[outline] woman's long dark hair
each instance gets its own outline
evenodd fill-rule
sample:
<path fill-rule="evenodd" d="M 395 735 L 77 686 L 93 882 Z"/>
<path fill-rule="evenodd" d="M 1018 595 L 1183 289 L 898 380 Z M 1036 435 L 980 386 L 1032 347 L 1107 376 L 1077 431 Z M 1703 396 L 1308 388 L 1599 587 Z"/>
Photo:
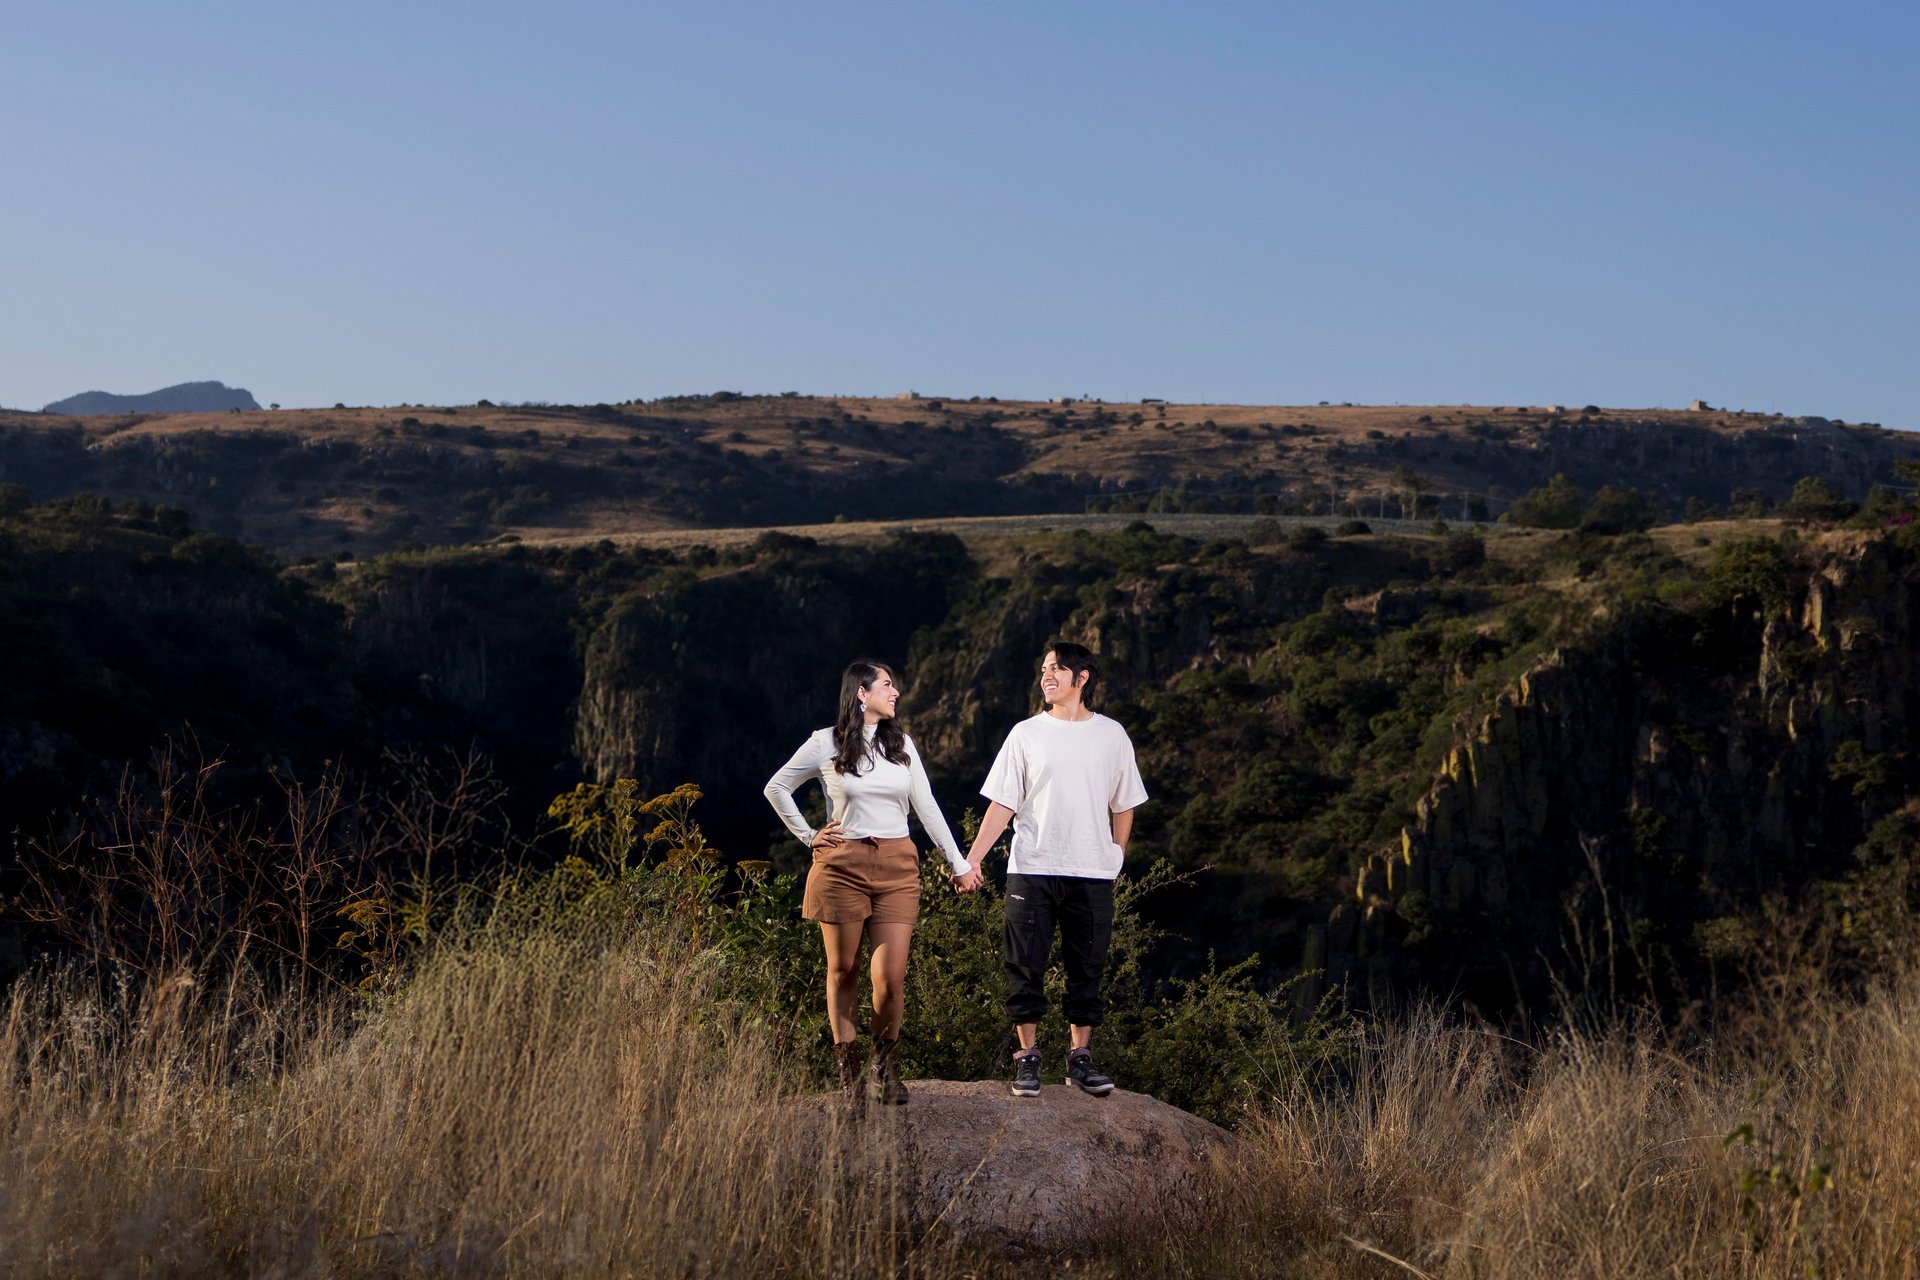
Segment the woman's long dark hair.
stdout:
<path fill-rule="evenodd" d="M 858 774 L 872 751 L 896 764 L 908 764 L 905 746 L 905 735 L 895 717 L 884 718 L 877 723 L 871 749 L 866 741 L 864 712 L 860 694 L 869 690 L 876 679 L 884 674 L 898 685 L 898 676 L 885 664 L 867 660 L 855 660 L 843 673 L 838 714 L 833 733 L 835 751 L 834 768 L 840 774 Z"/>

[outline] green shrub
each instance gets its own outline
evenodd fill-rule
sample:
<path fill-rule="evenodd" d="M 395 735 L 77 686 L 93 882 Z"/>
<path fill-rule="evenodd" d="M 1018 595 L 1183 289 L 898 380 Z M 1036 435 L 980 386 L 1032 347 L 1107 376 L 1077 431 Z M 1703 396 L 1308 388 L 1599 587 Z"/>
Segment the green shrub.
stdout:
<path fill-rule="evenodd" d="M 1547 485 L 1533 489 L 1514 503 L 1508 514 L 1508 521 L 1516 526 L 1555 529 L 1573 529 L 1580 525 L 1586 506 L 1585 495 L 1571 478 L 1563 473 L 1555 475 Z"/>
<path fill-rule="evenodd" d="M 1791 521 L 1806 524 L 1831 522 L 1845 519 L 1855 511 L 1856 505 L 1822 476 L 1806 476 L 1797 482 L 1788 501 L 1782 509 L 1782 514 Z"/>
<path fill-rule="evenodd" d="M 1277 545 L 1287 541 L 1287 535 L 1283 525 L 1277 520 L 1266 516 L 1253 522 L 1246 531 L 1245 538 L 1247 545 L 1256 547 Z"/>
<path fill-rule="evenodd" d="M 1444 534 L 1429 554 L 1429 566 L 1435 574 L 1457 574 L 1480 566 L 1485 563 L 1486 553 L 1483 539 L 1469 532 L 1455 531 Z"/>
<path fill-rule="evenodd" d="M 1286 544 L 1290 550 L 1300 552 L 1311 552 L 1329 541 L 1329 536 L 1324 529 L 1316 525 L 1302 525 L 1294 530 L 1287 538 Z"/>
<path fill-rule="evenodd" d="M 1743 606 L 1771 611 L 1781 608 L 1786 603 L 1789 579 L 1788 564 L 1784 550 L 1777 540 L 1762 536 L 1729 541 L 1718 546 L 1709 578 L 1708 591 L 1712 602 L 1727 607 Z"/>
<path fill-rule="evenodd" d="M 1657 512 L 1653 499 L 1635 488 L 1621 489 L 1608 485 L 1602 487 L 1587 505 L 1579 526 L 1582 531 L 1607 535 L 1616 535 L 1644 531 L 1656 524 Z"/>
<path fill-rule="evenodd" d="M 1901 517 L 1910 513 L 1911 509 L 1903 498 L 1893 490 L 1885 486 L 1875 485 L 1870 489 L 1867 499 L 1853 517 L 1847 521 L 1848 528 L 1864 530 L 1876 530 Z"/>
<path fill-rule="evenodd" d="M 1859 739 L 1841 742 L 1834 752 L 1829 768 L 1829 777 L 1837 783 L 1850 784 L 1851 795 L 1865 797 L 1885 790 L 1893 783 L 1898 774 L 1897 762 L 1885 754 L 1870 752 Z"/>

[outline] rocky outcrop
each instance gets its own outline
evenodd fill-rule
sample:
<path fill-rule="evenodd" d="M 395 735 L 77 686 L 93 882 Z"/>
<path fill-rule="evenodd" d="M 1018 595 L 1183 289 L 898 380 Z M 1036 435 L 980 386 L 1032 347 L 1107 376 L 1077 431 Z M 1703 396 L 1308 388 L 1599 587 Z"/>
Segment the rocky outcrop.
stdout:
<path fill-rule="evenodd" d="M 1065 1246 L 1124 1234 L 1129 1222 L 1150 1209 L 1155 1218 L 1171 1217 L 1209 1197 L 1238 1141 L 1224 1129 L 1146 1095 L 1120 1090 L 1103 1099 L 1090 1098 L 1064 1085 L 1046 1085 L 1037 1099 L 1012 1099 L 1003 1082 L 911 1081 L 912 1101 L 901 1108 L 870 1107 L 859 1120 L 846 1115 L 833 1095 L 809 1098 L 798 1104 L 804 1132 L 815 1142 L 831 1141 L 852 1160 L 895 1170 L 913 1218 L 922 1226 L 935 1224 L 969 1241 L 1013 1250 Z"/>

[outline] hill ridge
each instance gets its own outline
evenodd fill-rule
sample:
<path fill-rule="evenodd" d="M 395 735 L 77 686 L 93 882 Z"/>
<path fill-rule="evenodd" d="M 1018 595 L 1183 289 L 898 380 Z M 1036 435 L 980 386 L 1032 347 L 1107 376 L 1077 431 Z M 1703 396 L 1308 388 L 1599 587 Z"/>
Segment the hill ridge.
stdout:
<path fill-rule="evenodd" d="M 129 394 L 87 391 L 44 406 L 43 413 L 67 416 L 105 415 L 120 413 L 198 413 L 239 411 L 259 411 L 261 407 L 248 390 L 237 387 L 229 388 L 218 380 L 182 382 L 149 393 Z"/>
<path fill-rule="evenodd" d="M 1800 477 L 1818 475 L 1854 499 L 1891 480 L 1895 461 L 1920 457 L 1920 434 L 1820 418 L 1703 410 L 1425 406 L 1247 406 L 727 395 L 578 406 L 488 404 L 76 417 L 0 414 L 0 477 L 47 499 L 84 491 L 187 508 L 203 526 L 296 554 L 381 551 L 502 539 L 573 542 L 678 531 L 997 516 L 1183 512 L 1490 522 L 1522 495 L 1564 472 L 1589 493 L 1607 485 L 1645 491 L 1661 517 L 1746 511 L 1785 500 Z"/>

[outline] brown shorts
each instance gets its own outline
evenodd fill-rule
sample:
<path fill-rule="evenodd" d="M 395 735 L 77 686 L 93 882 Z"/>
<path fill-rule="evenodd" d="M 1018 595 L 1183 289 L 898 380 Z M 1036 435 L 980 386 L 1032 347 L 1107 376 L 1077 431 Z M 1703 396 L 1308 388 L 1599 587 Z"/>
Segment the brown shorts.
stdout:
<path fill-rule="evenodd" d="M 815 850 L 804 890 L 802 916 L 809 920 L 830 923 L 874 922 L 911 924 L 917 919 L 919 900 L 918 851 L 911 838 L 881 839 L 867 837 L 844 840 L 835 846 Z"/>

